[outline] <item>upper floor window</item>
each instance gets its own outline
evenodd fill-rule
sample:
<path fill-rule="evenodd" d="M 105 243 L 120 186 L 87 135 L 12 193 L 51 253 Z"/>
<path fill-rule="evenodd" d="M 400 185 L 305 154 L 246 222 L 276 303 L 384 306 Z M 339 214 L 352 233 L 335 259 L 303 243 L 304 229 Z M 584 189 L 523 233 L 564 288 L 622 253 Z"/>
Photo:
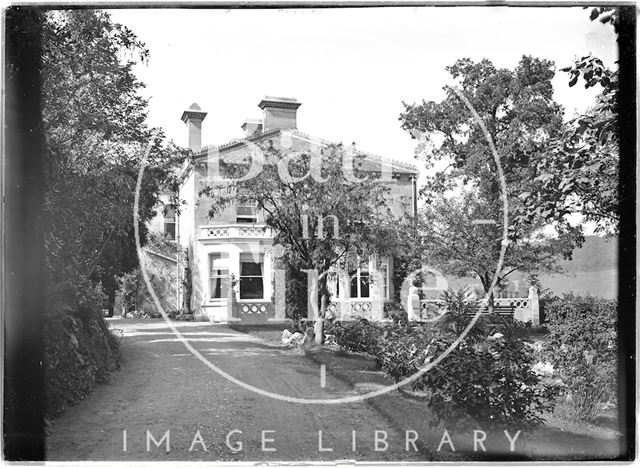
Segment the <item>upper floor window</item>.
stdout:
<path fill-rule="evenodd" d="M 175 239 L 176 235 L 176 223 L 175 210 L 171 207 L 164 207 L 164 234 L 171 239 Z"/>
<path fill-rule="evenodd" d="M 237 206 L 236 217 L 236 223 L 257 223 L 257 209 L 254 205 L 250 204 L 241 204 Z"/>

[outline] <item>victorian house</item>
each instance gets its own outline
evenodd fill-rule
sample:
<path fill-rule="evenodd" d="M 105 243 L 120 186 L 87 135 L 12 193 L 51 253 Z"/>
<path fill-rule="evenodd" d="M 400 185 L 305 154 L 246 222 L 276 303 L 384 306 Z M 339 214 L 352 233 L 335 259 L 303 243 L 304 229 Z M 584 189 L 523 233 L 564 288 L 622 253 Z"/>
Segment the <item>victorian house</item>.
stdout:
<path fill-rule="evenodd" d="M 178 258 L 183 267 L 188 265 L 191 282 L 191 306 L 197 318 L 218 322 L 264 323 L 284 320 L 284 273 L 277 265 L 272 233 L 264 221 L 263 215 L 252 206 L 229 206 L 212 218 L 208 215 L 212 201 L 199 192 L 211 182 L 211 175 L 221 160 L 229 161 L 243 158 L 260 144 L 270 144 L 297 151 L 306 151 L 326 147 L 329 143 L 323 139 L 301 132 L 297 127 L 297 113 L 301 105 L 296 99 L 265 97 L 258 105 L 263 112 L 262 120 L 247 120 L 241 126 L 245 136 L 220 146 L 201 147 L 201 130 L 207 114 L 195 104 L 183 112 L 182 119 L 188 128 L 189 146 L 196 157 L 181 170 L 180 198 L 185 201 L 179 213 L 165 212 L 164 219 L 155 221 L 156 230 L 162 230 L 187 252 L 186 258 Z M 393 298 L 392 272 L 394 259 L 375 255 L 368 258 L 353 258 L 347 276 L 337 275 L 330 282 L 331 298 L 330 313 L 343 318 L 362 316 L 377 319 L 382 319 L 382 308 L 378 305 Z M 364 169 L 375 171 L 385 166 L 392 196 L 390 201 L 392 213 L 399 217 L 416 210 L 417 170 L 413 165 L 357 151 L 365 156 Z M 373 272 L 383 280 L 375 282 L 368 281 Z"/>

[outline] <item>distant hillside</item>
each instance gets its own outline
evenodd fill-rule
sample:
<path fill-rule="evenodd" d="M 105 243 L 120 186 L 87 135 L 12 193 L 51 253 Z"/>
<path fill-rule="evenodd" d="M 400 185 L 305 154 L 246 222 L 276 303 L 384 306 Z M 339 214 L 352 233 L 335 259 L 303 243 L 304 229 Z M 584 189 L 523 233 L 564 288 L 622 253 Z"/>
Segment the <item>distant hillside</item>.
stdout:
<path fill-rule="evenodd" d="M 617 237 L 604 238 L 596 236 L 587 236 L 583 245 L 581 248 L 574 250 L 571 261 L 562 261 L 561 265 L 568 273 L 587 272 L 593 272 L 613 269 L 617 269 L 618 251 L 618 241 Z"/>
<path fill-rule="evenodd" d="M 580 295 L 593 295 L 611 299 L 617 297 L 617 283 L 618 279 L 617 262 L 617 237 L 605 238 L 594 236 L 587 236 L 582 247 L 573 252 L 572 260 L 559 262 L 565 272 L 558 274 L 543 274 L 539 276 L 543 289 L 547 289 L 556 295 L 560 295 L 571 292 Z M 513 287 L 519 296 L 526 296 L 529 284 L 523 274 L 516 272 L 508 277 Z M 450 287 L 454 288 L 465 287 L 480 288 L 478 280 L 473 278 L 457 278 L 450 276 L 446 276 Z"/>
<path fill-rule="evenodd" d="M 571 292 L 582 295 L 592 295 L 612 299 L 617 297 L 618 266 L 618 237 L 605 238 L 596 236 L 587 236 L 581 248 L 574 250 L 571 261 L 561 261 L 560 264 L 565 271 L 563 274 L 541 275 L 541 281 L 543 288 L 547 288 L 557 295 Z"/>

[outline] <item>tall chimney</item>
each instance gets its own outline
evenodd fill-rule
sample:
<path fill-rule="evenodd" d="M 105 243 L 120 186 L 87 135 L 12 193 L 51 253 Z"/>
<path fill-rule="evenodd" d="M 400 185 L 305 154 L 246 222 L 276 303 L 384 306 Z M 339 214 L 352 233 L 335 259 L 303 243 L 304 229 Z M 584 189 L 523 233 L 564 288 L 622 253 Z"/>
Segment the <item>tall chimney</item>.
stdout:
<path fill-rule="evenodd" d="M 208 113 L 202 111 L 200 107 L 194 102 L 189 108 L 183 112 L 181 119 L 187 124 L 189 133 L 188 142 L 189 149 L 190 149 L 195 153 L 199 152 L 201 148 L 201 134 L 202 122 Z"/>
<path fill-rule="evenodd" d="M 301 104 L 294 98 L 287 98 L 266 96 L 258 105 L 264 111 L 263 126 L 263 131 L 267 131 L 275 129 L 297 129 L 297 120 L 296 116 L 297 110 Z"/>
<path fill-rule="evenodd" d="M 261 120 L 257 119 L 249 119 L 247 118 L 241 127 L 245 131 L 246 137 L 254 136 L 254 134 L 261 133 L 263 125 Z"/>

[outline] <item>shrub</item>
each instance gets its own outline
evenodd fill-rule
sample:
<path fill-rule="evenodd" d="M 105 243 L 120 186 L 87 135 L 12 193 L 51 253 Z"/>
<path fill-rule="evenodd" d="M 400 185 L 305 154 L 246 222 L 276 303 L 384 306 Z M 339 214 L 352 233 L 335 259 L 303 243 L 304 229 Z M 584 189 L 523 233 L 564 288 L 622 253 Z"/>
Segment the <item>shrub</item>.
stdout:
<path fill-rule="evenodd" d="M 552 409 L 559 390 L 558 385 L 546 383 L 532 370 L 533 352 L 522 339 L 507 339 L 503 336 L 496 335 L 496 337 L 473 343 L 465 340 L 437 365 L 424 375 L 423 382 L 429 396 L 426 402 L 436 417 L 436 422 L 464 425 L 470 419 L 485 427 L 524 426 L 535 426 L 543 421 L 541 414 Z M 452 342 L 450 338 L 440 336 L 433 340 L 430 357 L 434 357 L 445 351 Z"/>
<path fill-rule="evenodd" d="M 140 275 L 140 270 L 137 268 L 129 272 L 124 274 L 117 279 L 118 287 L 116 295 L 116 301 L 122 309 L 122 315 L 125 315 L 136 310 L 137 300 L 137 292 L 139 287 Z"/>
<path fill-rule="evenodd" d="M 389 324 L 384 330 L 379 338 L 376 357 L 383 370 L 397 382 L 414 374 L 423 367 L 429 350 L 428 345 L 433 334 L 424 326 L 411 326 L 399 324 Z M 420 387 L 420 381 L 415 381 L 413 387 Z"/>
<path fill-rule="evenodd" d="M 427 405 L 436 417 L 435 423 L 464 424 L 472 420 L 486 427 L 513 425 L 535 425 L 541 422 L 543 413 L 552 409 L 561 386 L 553 379 L 545 379 L 534 370 L 534 346 L 522 339 L 525 334 L 525 325 L 515 322 L 502 323 L 501 333 L 488 338 L 489 322 L 481 316 L 465 339 L 436 366 L 411 384 L 413 389 L 423 391 Z M 437 321 L 425 324 L 413 324 L 398 320 L 381 327 L 363 319 L 353 322 L 331 324 L 329 329 L 342 349 L 373 355 L 383 370 L 397 382 L 413 375 L 442 353 L 455 341 L 470 322 L 475 309 L 472 298 L 464 290 L 454 291 L 450 290 L 441 297 L 448 312 Z"/>
<path fill-rule="evenodd" d="M 120 366 L 119 339 L 109 327 L 102 314 L 102 308 L 106 298 L 100 283 L 93 282 L 87 276 L 71 271 L 63 281 L 54 282 L 53 278 L 49 279 L 45 292 L 46 306 L 43 316 L 43 326 L 44 356 L 43 363 L 45 399 L 45 418 L 50 419 L 56 417 L 69 405 L 73 404 L 86 397 L 97 383 L 106 381 L 110 373 Z"/>
<path fill-rule="evenodd" d="M 384 306 L 383 315 L 384 319 L 390 319 L 394 323 L 402 325 L 406 325 L 408 322 L 408 315 L 401 303 L 385 302 Z"/>
<path fill-rule="evenodd" d="M 354 352 L 367 353 L 377 357 L 378 352 L 379 340 L 382 333 L 381 327 L 373 324 L 364 318 L 361 318 L 353 322 L 335 322 L 325 330 L 326 334 L 334 334 L 337 343 L 342 349 Z"/>
<path fill-rule="evenodd" d="M 589 421 L 593 420 L 602 406 L 608 403 L 615 403 L 617 367 L 617 335 L 616 331 L 617 317 L 617 301 L 587 296 L 566 295 L 562 298 L 553 298 L 546 303 L 546 316 L 549 333 L 549 358 L 565 383 L 568 412 L 575 419 Z"/>
<path fill-rule="evenodd" d="M 472 320 L 474 315 L 477 311 L 476 301 L 471 292 L 466 288 L 461 288 L 456 290 L 450 289 L 442 293 L 441 299 L 446 309 L 444 316 L 435 323 L 439 330 L 445 333 L 449 333 L 455 336 L 459 336 Z M 486 337 L 488 333 L 489 324 L 488 319 L 484 316 L 480 316 L 467 335 L 467 339 L 474 341 Z"/>

